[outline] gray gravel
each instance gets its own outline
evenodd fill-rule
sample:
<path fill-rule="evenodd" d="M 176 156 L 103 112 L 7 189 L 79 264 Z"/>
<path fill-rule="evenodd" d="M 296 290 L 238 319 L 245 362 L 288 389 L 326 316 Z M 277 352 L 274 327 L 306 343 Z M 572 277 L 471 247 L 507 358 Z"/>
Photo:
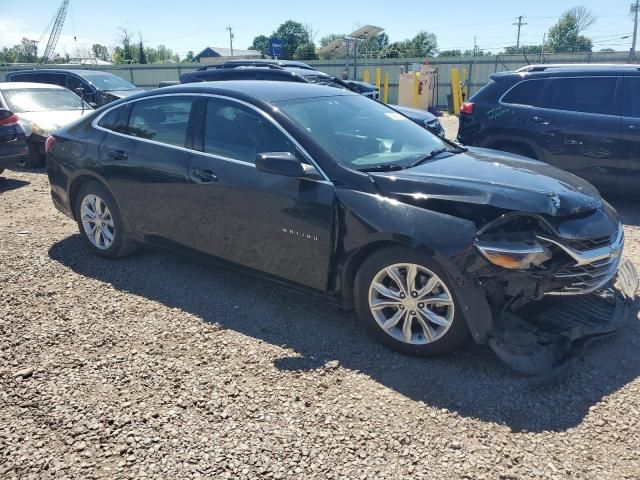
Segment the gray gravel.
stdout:
<path fill-rule="evenodd" d="M 623 336 L 594 345 L 579 362 L 577 370 L 561 384 L 540 387 L 510 372 L 487 349 L 471 346 L 466 351 L 431 361 L 408 358 L 387 351 L 364 334 L 352 314 L 340 312 L 323 303 L 251 278 L 171 254 L 147 249 L 121 261 L 105 261 L 90 254 L 82 245 L 74 223 L 57 213 L 51 204 L 45 174 L 10 171 L 0 181 L 0 479 L 95 478 L 365 478 L 502 479 L 539 478 L 640 479 L 640 322 L 634 321 Z M 617 201 L 626 224 L 628 255 L 640 269 L 640 208 Z"/>

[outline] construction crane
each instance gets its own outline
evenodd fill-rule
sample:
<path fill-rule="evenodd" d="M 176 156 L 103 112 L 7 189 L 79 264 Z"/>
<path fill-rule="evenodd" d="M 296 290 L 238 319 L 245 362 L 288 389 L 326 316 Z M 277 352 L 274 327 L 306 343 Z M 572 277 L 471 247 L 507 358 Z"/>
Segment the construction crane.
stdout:
<path fill-rule="evenodd" d="M 44 37 L 49 30 L 51 28 L 51 32 L 41 62 L 44 63 L 53 59 L 55 51 L 67 14 L 70 0 L 63 0 L 61 5 L 45 30 L 39 43 L 41 43 Z"/>

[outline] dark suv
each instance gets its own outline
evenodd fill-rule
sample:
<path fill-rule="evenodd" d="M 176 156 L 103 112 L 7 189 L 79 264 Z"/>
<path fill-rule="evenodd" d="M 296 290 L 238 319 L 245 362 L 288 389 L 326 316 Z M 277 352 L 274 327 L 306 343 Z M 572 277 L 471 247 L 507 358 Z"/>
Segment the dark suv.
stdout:
<path fill-rule="evenodd" d="M 81 87 L 84 100 L 93 107 L 98 107 L 119 99 L 144 91 L 118 76 L 107 72 L 87 70 L 63 69 L 30 69 L 7 73 L 6 80 L 13 82 L 30 82 L 50 84 L 66 87 L 78 95 Z"/>
<path fill-rule="evenodd" d="M 640 67 L 636 65 L 534 65 L 512 72 L 497 73 L 491 76 L 491 81 L 462 106 L 461 110 L 458 140 L 465 145 L 493 148 L 537 159 L 564 169 L 586 179 L 604 191 L 633 192 L 640 184 Z"/>

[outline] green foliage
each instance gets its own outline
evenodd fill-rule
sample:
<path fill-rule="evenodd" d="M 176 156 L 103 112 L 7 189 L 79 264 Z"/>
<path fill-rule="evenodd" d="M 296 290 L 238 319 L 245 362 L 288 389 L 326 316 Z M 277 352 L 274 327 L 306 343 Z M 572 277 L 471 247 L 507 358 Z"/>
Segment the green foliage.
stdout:
<path fill-rule="evenodd" d="M 578 7 L 565 11 L 559 20 L 549 31 L 545 50 L 555 53 L 586 52 L 591 52 L 593 47 L 592 40 L 580 34 L 584 29 L 591 25 L 595 20 L 586 9 L 579 9 Z"/>
<path fill-rule="evenodd" d="M 5 47 L 0 50 L 0 63 L 36 63 L 38 60 L 38 55 L 37 42 L 36 42 L 27 38 L 22 38 L 20 44 L 9 47 Z"/>
<path fill-rule="evenodd" d="M 108 47 L 100 44 L 93 44 L 91 48 L 91 52 L 92 56 L 104 61 L 111 61 L 111 57 L 109 53 Z"/>
<path fill-rule="evenodd" d="M 444 50 L 439 52 L 438 57 L 461 57 L 462 55 L 462 51 L 460 50 L 454 49 L 456 50 Z"/>
<path fill-rule="evenodd" d="M 310 34 L 308 28 L 298 22 L 291 20 L 289 20 L 279 26 L 277 30 L 272 34 L 271 38 L 276 38 L 282 42 L 282 59 L 292 59 L 297 49 L 300 45 L 308 44 L 312 43 Z"/>
<path fill-rule="evenodd" d="M 346 34 L 330 34 L 323 36 L 319 41 L 320 47 L 325 47 L 331 43 L 332 42 L 339 39 L 344 39 L 346 36 Z"/>
<path fill-rule="evenodd" d="M 382 50 L 382 58 L 413 58 L 434 56 L 437 51 L 437 38 L 435 34 L 424 31 L 420 31 L 414 38 L 392 43 Z"/>
<path fill-rule="evenodd" d="M 294 60 L 314 60 L 318 59 L 316 52 L 315 44 L 311 42 L 304 44 L 298 46 L 295 51 L 293 57 Z"/>
<path fill-rule="evenodd" d="M 193 51 L 191 51 L 191 50 L 187 52 L 186 56 L 183 60 L 184 64 L 185 63 L 193 62 L 194 60 L 195 55 Z"/>
<path fill-rule="evenodd" d="M 143 64 L 147 64 L 147 56 L 145 48 L 141 39 L 138 44 L 138 63 Z"/>
<path fill-rule="evenodd" d="M 505 48 L 501 53 L 507 55 L 516 54 L 520 54 L 524 53 L 528 55 L 529 54 L 538 54 L 542 53 L 542 45 L 523 45 L 518 48 L 514 45 L 515 46 L 510 46 Z"/>
<path fill-rule="evenodd" d="M 259 52 L 263 57 L 269 55 L 269 38 L 265 35 L 259 35 L 254 38 L 252 45 L 248 47 L 251 50 L 255 50 Z"/>

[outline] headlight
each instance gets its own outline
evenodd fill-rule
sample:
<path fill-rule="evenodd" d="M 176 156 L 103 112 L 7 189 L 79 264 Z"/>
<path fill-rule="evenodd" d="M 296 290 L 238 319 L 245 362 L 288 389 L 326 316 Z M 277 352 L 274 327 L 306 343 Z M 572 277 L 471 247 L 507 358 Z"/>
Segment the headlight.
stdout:
<path fill-rule="evenodd" d="M 550 250 L 541 245 L 536 243 L 518 242 L 509 242 L 477 241 L 476 246 L 485 258 L 493 264 L 507 269 L 524 270 L 541 265 L 552 257 Z"/>

